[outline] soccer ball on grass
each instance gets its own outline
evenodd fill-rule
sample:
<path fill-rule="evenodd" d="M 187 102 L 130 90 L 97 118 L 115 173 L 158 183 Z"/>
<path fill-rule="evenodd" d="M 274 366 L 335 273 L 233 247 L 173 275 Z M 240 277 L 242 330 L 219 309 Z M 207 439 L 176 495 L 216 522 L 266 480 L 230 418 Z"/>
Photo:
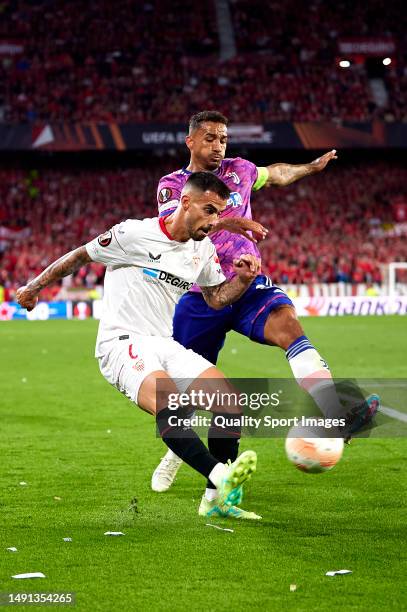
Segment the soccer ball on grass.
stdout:
<path fill-rule="evenodd" d="M 312 429 L 303 428 L 292 428 L 289 433 L 285 443 L 285 449 L 288 460 L 299 469 L 305 472 L 312 473 L 318 473 L 325 472 L 333 468 L 338 462 L 342 456 L 344 446 L 344 442 L 342 438 L 338 438 L 318 437 Z"/>

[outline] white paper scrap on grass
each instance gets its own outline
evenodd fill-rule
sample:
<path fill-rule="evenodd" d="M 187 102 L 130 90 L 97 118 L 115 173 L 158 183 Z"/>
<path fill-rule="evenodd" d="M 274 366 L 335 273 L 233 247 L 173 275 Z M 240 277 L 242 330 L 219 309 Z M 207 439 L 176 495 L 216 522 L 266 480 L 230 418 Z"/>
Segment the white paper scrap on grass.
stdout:
<path fill-rule="evenodd" d="M 21 579 L 40 578 L 45 578 L 46 576 L 41 572 L 32 572 L 30 573 L 25 573 L 14 575 L 13 574 L 12 578 L 17 579 Z"/>
<path fill-rule="evenodd" d="M 124 536 L 125 534 L 123 532 L 117 531 L 108 531 L 103 534 L 106 536 Z"/>
<path fill-rule="evenodd" d="M 7 551 L 13 552 L 17 552 L 17 548 L 13 546 L 14 547 L 9 547 L 8 546 Z"/>
<path fill-rule="evenodd" d="M 234 530 L 229 528 L 223 528 L 219 526 L 209 523 L 205 524 L 205 525 L 216 529 L 228 532 L 234 533 Z"/>
<path fill-rule="evenodd" d="M 63 540 L 65 542 L 71 542 L 72 540 L 72 538 L 70 537 L 64 537 Z"/>
<path fill-rule="evenodd" d="M 339 570 L 331 571 L 326 572 L 325 576 L 331 576 L 340 575 L 351 574 L 352 572 L 351 570 L 343 569 Z"/>

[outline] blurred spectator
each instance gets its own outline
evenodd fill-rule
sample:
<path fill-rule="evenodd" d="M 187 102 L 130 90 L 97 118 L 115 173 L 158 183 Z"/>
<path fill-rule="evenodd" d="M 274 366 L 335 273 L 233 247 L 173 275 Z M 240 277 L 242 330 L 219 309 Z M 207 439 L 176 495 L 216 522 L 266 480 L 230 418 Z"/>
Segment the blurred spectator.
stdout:
<path fill-rule="evenodd" d="M 0 56 L 0 121 L 12 122 L 61 121 L 134 122 L 184 122 L 189 115 L 205 107 L 218 108 L 234 121 L 245 122 L 324 120 L 371 120 L 377 117 L 390 121 L 407 121 L 407 91 L 404 56 L 406 52 L 403 16 L 404 6 L 401 1 L 371 0 L 367 3 L 309 1 L 300 16 L 297 1 L 231 0 L 232 21 L 238 50 L 237 56 L 223 63 L 219 59 L 219 36 L 217 31 L 214 2 L 195 3 L 193 10 L 187 0 L 154 0 L 138 3 L 128 0 L 100 0 L 86 4 L 76 0 L 5 0 L 1 3 L 0 42 L 11 40 L 23 49 L 17 54 Z M 381 36 L 389 34 L 395 39 L 397 54 L 385 80 L 389 98 L 386 108 L 376 108 L 363 63 L 344 70 L 337 66 L 337 41 L 342 36 Z"/>
<path fill-rule="evenodd" d="M 390 234 L 391 227 L 397 227 L 393 203 L 405 189 L 405 165 L 384 163 L 361 163 L 353 167 L 334 167 L 327 172 L 282 189 L 269 189 L 258 192 L 253 199 L 254 218 L 270 229 L 270 238 L 261 245 L 264 271 L 277 283 L 352 282 L 381 283 L 381 264 L 396 260 L 407 261 L 407 241 L 405 235 Z M 155 190 L 159 177 L 172 169 L 167 165 L 155 163 L 147 168 L 133 168 L 110 170 L 45 170 L 29 172 L 17 169 L 0 171 L 0 286 L 4 287 L 6 300 L 13 297 L 15 289 L 37 274 L 58 257 L 103 232 L 116 222 L 130 217 L 135 218 L 156 216 Z M 104 266 L 94 263 L 82 269 L 72 278 L 63 279 L 64 287 L 92 289 L 103 281 Z M 43 295 L 50 300 L 60 289 L 53 287 Z"/>

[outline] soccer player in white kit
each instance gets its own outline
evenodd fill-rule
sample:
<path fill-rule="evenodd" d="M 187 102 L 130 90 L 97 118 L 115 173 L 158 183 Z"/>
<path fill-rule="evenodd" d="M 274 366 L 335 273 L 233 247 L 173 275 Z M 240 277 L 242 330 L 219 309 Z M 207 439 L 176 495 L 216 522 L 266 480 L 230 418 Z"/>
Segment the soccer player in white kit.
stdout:
<path fill-rule="evenodd" d="M 17 301 L 30 311 L 35 307 L 41 289 L 72 273 L 93 260 L 107 265 L 102 313 L 95 350 L 101 372 L 107 380 L 132 401 L 156 417 L 157 427 L 163 440 L 174 453 L 215 485 L 219 493 L 218 502 L 212 514 L 256 519 L 261 517 L 237 508 L 242 496 L 242 485 L 256 469 L 256 454 L 252 451 L 243 452 L 231 465 L 224 465 L 212 456 L 195 432 L 189 428 L 186 432 L 183 419 L 175 419 L 168 406 L 168 394 L 200 389 L 202 384 L 208 389 L 215 380 L 216 390 L 230 391 L 230 387 L 223 374 L 206 359 L 177 343 L 172 337 L 172 320 L 176 302 L 195 283 L 199 285 L 209 306 L 218 310 L 239 299 L 259 273 L 259 260 L 252 255 L 241 255 L 235 262 L 236 276 L 227 282 L 221 269 L 214 245 L 207 236 L 230 196 L 229 188 L 211 172 L 197 172 L 190 176 L 183 189 L 177 210 L 170 217 L 124 221 L 89 243 L 63 256 L 17 292 Z M 223 407 L 214 407 L 214 411 L 224 415 Z M 233 409 L 235 417 L 240 414 L 239 408 Z M 157 380 L 162 392 L 157 392 Z"/>

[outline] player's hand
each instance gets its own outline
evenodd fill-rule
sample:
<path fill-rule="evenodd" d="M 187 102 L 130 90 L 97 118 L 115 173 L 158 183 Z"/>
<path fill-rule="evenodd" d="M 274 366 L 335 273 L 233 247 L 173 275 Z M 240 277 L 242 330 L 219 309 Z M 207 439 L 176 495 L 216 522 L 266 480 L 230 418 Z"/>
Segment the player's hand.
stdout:
<path fill-rule="evenodd" d="M 239 232 L 239 228 L 236 228 L 235 233 L 239 233 L 252 242 L 255 243 L 266 238 L 269 230 L 267 229 L 260 223 L 250 219 L 246 219 L 246 227 L 241 227 Z M 247 232 L 252 232 L 252 236 Z"/>
<path fill-rule="evenodd" d="M 243 281 L 249 283 L 253 281 L 260 272 L 261 268 L 261 261 L 256 257 L 252 255 L 248 254 L 243 254 L 238 258 L 233 260 L 234 271 L 239 278 Z"/>
<path fill-rule="evenodd" d="M 238 217 L 219 218 L 214 224 L 211 233 L 223 230 L 242 235 L 253 243 L 255 243 L 267 237 L 268 229 L 261 224 L 251 219 Z M 252 236 L 249 232 L 252 232 Z"/>
<path fill-rule="evenodd" d="M 336 150 L 334 149 L 327 153 L 311 162 L 310 165 L 315 173 L 322 171 L 326 166 L 332 159 L 337 159 Z"/>
<path fill-rule="evenodd" d="M 27 311 L 31 311 L 37 305 L 38 301 L 38 296 L 37 292 L 31 289 L 27 286 L 22 286 L 17 290 L 16 295 L 16 299 L 19 304 L 23 307 L 27 309 Z"/>

